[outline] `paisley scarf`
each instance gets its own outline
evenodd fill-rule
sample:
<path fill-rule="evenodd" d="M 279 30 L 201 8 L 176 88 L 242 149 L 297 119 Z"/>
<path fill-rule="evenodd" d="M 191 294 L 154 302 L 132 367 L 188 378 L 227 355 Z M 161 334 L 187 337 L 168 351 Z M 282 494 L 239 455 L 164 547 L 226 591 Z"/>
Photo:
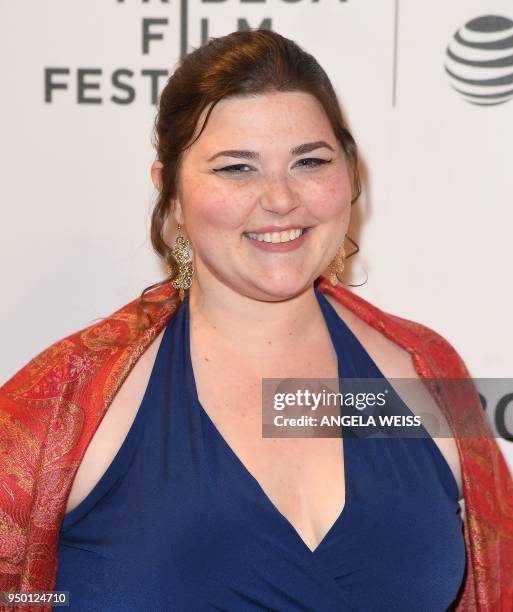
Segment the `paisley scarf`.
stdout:
<path fill-rule="evenodd" d="M 138 298 L 97 322 L 56 342 L 37 355 L 0 388 L 0 591 L 51 591 L 55 584 L 59 532 L 74 477 L 88 445 L 118 390 L 139 358 L 176 312 L 175 289 L 167 283 L 146 294 L 152 323 L 143 330 L 137 324 Z M 366 323 L 409 352 L 418 377 L 426 380 L 427 388 L 441 408 L 455 436 L 462 468 L 464 506 L 464 534 L 467 562 L 463 588 L 456 608 L 458 612 L 511 612 L 513 608 L 513 480 L 484 414 L 477 391 L 471 383 L 458 387 L 443 384 L 444 379 L 471 379 L 463 361 L 448 341 L 424 325 L 384 312 L 342 286 L 333 287 L 323 275 L 317 286 L 325 294 L 331 295 Z M 32 612 L 34 606 L 17 605 L 17 610 Z M 51 612 L 51 605 L 40 605 L 37 609 Z M 13 610 L 12 606 L 0 605 L 0 610 Z"/>

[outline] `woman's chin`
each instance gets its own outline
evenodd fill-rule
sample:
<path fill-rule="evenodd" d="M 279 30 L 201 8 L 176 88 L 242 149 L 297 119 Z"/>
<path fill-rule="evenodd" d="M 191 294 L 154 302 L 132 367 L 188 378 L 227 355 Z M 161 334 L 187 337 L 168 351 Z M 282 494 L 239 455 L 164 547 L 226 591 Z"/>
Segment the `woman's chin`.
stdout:
<path fill-rule="evenodd" d="M 290 276 L 286 278 L 272 279 L 262 279 L 262 281 L 255 284 L 262 294 L 262 299 L 273 300 L 277 301 L 290 299 L 310 289 L 313 283 L 313 282 L 299 275 L 294 278 Z"/>

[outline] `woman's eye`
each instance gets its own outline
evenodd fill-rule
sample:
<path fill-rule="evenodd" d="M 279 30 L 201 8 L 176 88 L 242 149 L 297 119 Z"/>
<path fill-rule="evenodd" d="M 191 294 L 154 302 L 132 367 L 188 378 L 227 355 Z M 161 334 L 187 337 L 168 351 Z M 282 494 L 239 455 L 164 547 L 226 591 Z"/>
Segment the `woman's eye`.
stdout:
<path fill-rule="evenodd" d="M 313 167 L 332 162 L 330 161 L 332 160 L 327 160 L 316 158 L 305 158 L 298 161 L 298 163 L 304 167 Z M 302 162 L 309 162 L 307 163 L 300 163 Z M 310 162 L 314 162 L 313 164 Z"/>
<path fill-rule="evenodd" d="M 251 167 L 246 164 L 236 164 L 238 165 L 233 165 L 218 169 L 214 169 L 214 172 L 222 172 L 237 173 L 241 172 L 241 168 L 249 168 Z"/>
<path fill-rule="evenodd" d="M 252 167 L 246 164 L 236 164 L 217 169 L 214 169 L 214 172 L 227 172 L 233 174 L 242 174 L 247 173 L 251 171 Z M 318 166 L 329 163 L 333 160 L 328 160 L 317 158 L 305 158 L 296 162 L 302 167 L 309 168 Z"/>

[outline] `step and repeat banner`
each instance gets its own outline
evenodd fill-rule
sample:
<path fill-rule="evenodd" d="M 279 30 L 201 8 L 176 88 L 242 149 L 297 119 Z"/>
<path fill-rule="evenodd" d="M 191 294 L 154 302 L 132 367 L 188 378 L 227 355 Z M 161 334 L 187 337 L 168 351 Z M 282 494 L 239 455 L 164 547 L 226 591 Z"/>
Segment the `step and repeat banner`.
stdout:
<path fill-rule="evenodd" d="M 360 150 L 364 194 L 353 208 L 349 234 L 362 250 L 349 260 L 347 282 L 359 285 L 352 290 L 388 312 L 426 324 L 448 338 L 463 358 L 474 378 L 506 378 L 513 376 L 512 274 L 513 174 L 510 169 L 513 126 L 513 5 L 510 0 L 432 0 L 73 0 L 1 0 L 1 179 L 2 225 L 0 247 L 3 275 L 1 318 L 3 342 L 0 378 L 3 382 L 43 348 L 135 298 L 143 288 L 163 278 L 164 268 L 149 246 L 150 213 L 156 194 L 149 176 L 154 154 L 150 138 L 159 94 L 181 56 L 212 38 L 240 29 L 269 28 L 291 38 L 316 57 L 331 78 Z M 491 386 L 481 398 L 509 464 L 513 467 L 513 388 L 494 393 Z"/>

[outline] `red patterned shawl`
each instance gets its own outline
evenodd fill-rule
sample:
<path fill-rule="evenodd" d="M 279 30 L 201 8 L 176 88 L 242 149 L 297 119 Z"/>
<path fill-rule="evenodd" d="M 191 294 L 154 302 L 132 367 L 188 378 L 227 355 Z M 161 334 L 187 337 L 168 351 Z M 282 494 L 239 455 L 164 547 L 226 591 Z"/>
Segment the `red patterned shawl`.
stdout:
<path fill-rule="evenodd" d="M 72 482 L 85 451 L 116 393 L 139 358 L 176 312 L 176 304 L 159 302 L 177 292 L 168 283 L 147 294 L 154 323 L 141 333 L 135 324 L 137 299 L 96 323 L 56 342 L 36 356 L 0 388 L 0 591 L 48 591 L 53 589 L 56 577 L 58 536 Z M 513 612 L 513 481 L 496 441 L 492 436 L 476 390 L 468 387 L 464 398 L 438 384 L 428 389 L 441 407 L 456 437 L 462 468 L 464 504 L 464 533 L 467 561 L 464 589 L 457 608 L 458 612 Z M 386 313 L 343 287 L 332 287 L 326 277 L 322 277 L 318 289 L 330 294 L 364 321 L 410 353 L 417 374 L 423 378 L 471 378 L 464 363 L 449 342 L 426 326 Z M 457 437 L 469 428 L 480 435 Z M 30 612 L 34 606 L 18 606 L 18 610 Z M 122 346 L 111 347 L 107 343 L 114 339 Z M 36 606 L 40 610 L 51 611 L 51 606 Z M 1 611 L 14 609 L 0 606 Z"/>

